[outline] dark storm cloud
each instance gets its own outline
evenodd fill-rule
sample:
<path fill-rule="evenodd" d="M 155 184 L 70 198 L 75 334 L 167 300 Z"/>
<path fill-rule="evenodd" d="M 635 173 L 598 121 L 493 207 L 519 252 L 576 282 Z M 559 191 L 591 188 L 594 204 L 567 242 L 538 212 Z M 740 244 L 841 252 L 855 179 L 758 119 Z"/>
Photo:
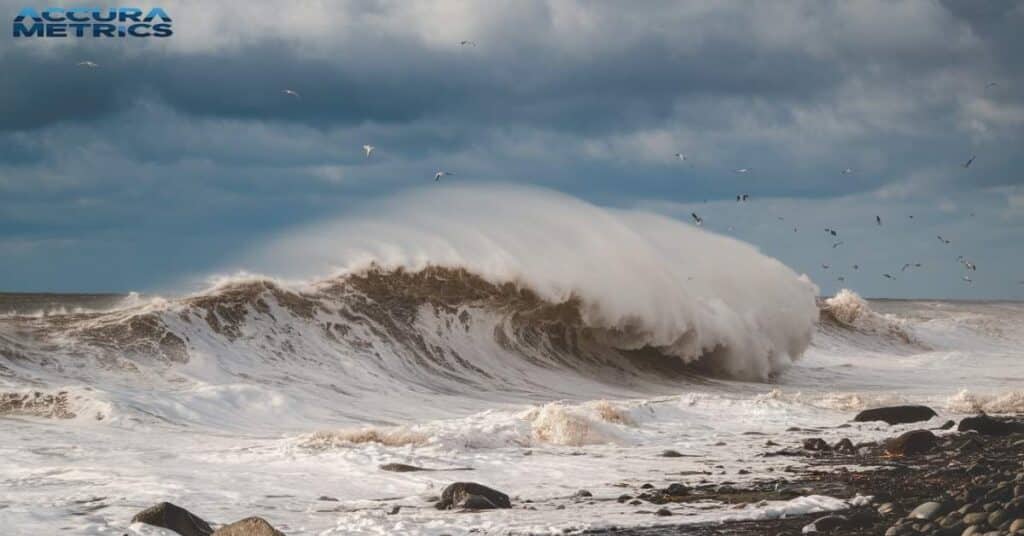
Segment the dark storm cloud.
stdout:
<path fill-rule="evenodd" d="M 51 261 L 46 244 L 104 243 L 81 251 L 113 252 L 130 247 L 141 257 L 196 239 L 196 257 L 175 265 L 168 273 L 137 273 L 123 281 L 145 286 L 214 259 L 283 226 L 321 217 L 365 199 L 429 180 L 434 169 L 456 169 L 458 180 L 534 182 L 604 203 L 625 206 L 644 200 L 692 201 L 729 199 L 741 190 L 760 198 L 781 196 L 817 200 L 856 194 L 899 199 L 1022 185 L 1024 109 L 1020 3 L 1012 2 L 806 2 L 731 4 L 650 3 L 640 7 L 617 2 L 434 5 L 453 20 L 443 20 L 419 3 L 341 2 L 327 12 L 304 11 L 301 24 L 281 20 L 279 32 L 215 22 L 205 31 L 189 34 L 216 6 L 169 6 L 179 32 L 164 42 L 34 42 L 6 37 L 0 53 L 5 75 L 0 78 L 0 251 L 5 239 L 42 245 L 23 249 L 25 267 L 0 268 L 0 276 L 27 286 L 35 266 Z M 359 153 L 363 142 L 379 147 L 371 162 Z M 256 1 L 246 8 L 277 17 L 277 12 Z M 959 165 L 974 153 L 979 157 L 969 173 Z M 0 16 L 22 5 L 0 0 Z M 671 157 L 677 150 L 691 155 L 685 166 Z M 75 66 L 86 58 L 101 64 L 97 70 Z M 284 87 L 300 91 L 301 100 L 281 94 Z M 478 47 L 458 47 L 462 38 L 476 39 Z M 732 173 L 743 166 L 755 170 L 749 177 Z M 839 176 L 846 166 L 857 170 L 853 176 Z"/>

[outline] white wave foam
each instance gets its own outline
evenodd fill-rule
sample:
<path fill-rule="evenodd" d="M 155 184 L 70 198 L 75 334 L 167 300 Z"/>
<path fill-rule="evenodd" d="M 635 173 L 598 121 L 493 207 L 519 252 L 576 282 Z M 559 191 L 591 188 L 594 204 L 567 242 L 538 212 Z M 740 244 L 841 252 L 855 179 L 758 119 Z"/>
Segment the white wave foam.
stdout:
<path fill-rule="evenodd" d="M 690 362 L 713 352 L 713 369 L 745 379 L 763 379 L 785 367 L 807 348 L 818 312 L 813 299 L 818 290 L 810 281 L 747 244 L 695 228 L 678 221 L 648 213 L 603 208 L 551 191 L 511 186 L 445 186 L 408 193 L 372 207 L 358 215 L 318 225 L 281 237 L 247 257 L 244 266 L 289 279 L 321 277 L 328 272 L 358 272 L 373 264 L 388 268 L 422 269 L 428 266 L 463 267 L 493 283 L 519 282 L 556 304 L 577 296 L 584 304 L 585 323 L 615 333 L 613 344 L 621 348 L 656 347 Z"/>
<path fill-rule="evenodd" d="M 946 408 L 950 411 L 960 413 L 977 413 L 981 412 L 992 413 L 1024 413 L 1024 391 L 1013 391 L 996 394 L 988 394 L 974 393 L 965 389 L 947 399 Z"/>

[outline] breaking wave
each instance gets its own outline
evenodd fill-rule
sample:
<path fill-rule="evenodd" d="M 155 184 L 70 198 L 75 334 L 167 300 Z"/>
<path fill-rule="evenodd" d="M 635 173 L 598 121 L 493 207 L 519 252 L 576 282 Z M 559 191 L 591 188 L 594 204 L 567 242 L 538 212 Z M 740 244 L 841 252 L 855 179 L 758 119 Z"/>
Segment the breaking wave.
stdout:
<path fill-rule="evenodd" d="M 402 389 L 413 392 L 461 394 L 479 392 L 531 393 L 548 399 L 574 395 L 564 379 L 576 376 L 607 385 L 679 384 L 698 373 L 748 380 L 767 380 L 801 355 L 810 342 L 817 314 L 814 284 L 749 245 L 649 213 L 605 209 L 542 189 L 493 188 L 442 188 L 386 203 L 363 214 L 277 239 L 248 261 L 288 278 L 296 276 L 294 266 L 334 273 L 294 285 L 263 277 L 227 278 L 208 291 L 175 300 L 150 300 L 110 311 L 6 317 L 0 323 L 0 377 L 91 384 L 102 370 L 140 375 L 172 386 L 183 381 L 202 381 L 201 397 L 221 396 L 247 407 L 275 407 L 289 403 L 253 388 L 298 381 L 346 396 L 373 389 Z M 192 417 L 197 411 L 169 404 L 150 409 L 169 419 Z"/>

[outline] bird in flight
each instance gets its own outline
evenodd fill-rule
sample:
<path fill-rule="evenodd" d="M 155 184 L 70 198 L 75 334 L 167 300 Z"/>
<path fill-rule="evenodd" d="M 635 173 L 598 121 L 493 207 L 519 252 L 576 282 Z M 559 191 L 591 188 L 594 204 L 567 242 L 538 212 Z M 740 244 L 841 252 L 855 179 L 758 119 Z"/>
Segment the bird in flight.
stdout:
<path fill-rule="evenodd" d="M 884 277 L 891 280 L 895 280 L 895 277 L 890 274 L 886 273 L 884 273 L 883 276 Z"/>
<path fill-rule="evenodd" d="M 454 175 L 454 173 L 452 172 L 438 170 L 440 171 L 435 172 L 434 177 L 435 182 L 438 182 L 442 177 Z"/>
<path fill-rule="evenodd" d="M 366 158 L 369 158 L 375 149 L 375 146 L 366 144 L 362 147 Z"/>
<path fill-rule="evenodd" d="M 972 155 L 962 166 L 964 169 L 969 168 L 975 159 L 977 155 Z"/>
<path fill-rule="evenodd" d="M 988 83 L 985 86 L 987 90 L 989 88 L 998 86 L 998 83 L 993 81 Z"/>
<path fill-rule="evenodd" d="M 830 267 L 831 266 L 827 264 L 823 264 L 821 265 L 824 270 L 828 270 Z"/>
<path fill-rule="evenodd" d="M 751 170 L 748 168 L 740 168 L 735 170 L 736 173 L 745 174 L 749 172 Z"/>
<path fill-rule="evenodd" d="M 841 174 L 844 175 L 848 175 L 853 173 L 853 170 L 850 168 L 846 168 L 842 170 Z"/>
<path fill-rule="evenodd" d="M 749 194 L 742 194 L 736 196 L 736 201 L 739 202 L 746 202 L 749 198 Z"/>
<path fill-rule="evenodd" d="M 922 265 L 919 263 L 905 263 L 901 269 L 901 272 L 907 270 L 905 269 L 913 267 L 916 268 L 920 268 Z"/>
<path fill-rule="evenodd" d="M 859 265 L 857 264 L 855 264 L 851 266 L 855 271 L 859 269 Z"/>
<path fill-rule="evenodd" d="M 691 216 L 694 221 L 696 225 L 701 226 L 703 222 L 703 219 L 698 215 L 695 212 L 691 212 Z"/>
<path fill-rule="evenodd" d="M 970 277 L 965 275 L 965 276 L 961 277 L 963 278 L 961 279 L 969 284 L 973 283 L 973 281 Z"/>
<path fill-rule="evenodd" d="M 882 225 L 882 221 L 880 217 L 881 216 L 876 215 L 876 223 L 879 227 L 880 226 Z"/>
<path fill-rule="evenodd" d="M 93 68 L 98 68 L 99 66 L 100 65 L 92 61 L 86 60 L 85 61 L 81 61 L 77 63 L 77 66 L 84 67 L 92 69 Z"/>
<path fill-rule="evenodd" d="M 832 244 L 832 248 L 834 249 L 838 247 L 844 243 L 843 241 L 839 241 Z"/>
<path fill-rule="evenodd" d="M 281 92 L 285 95 L 294 97 L 298 99 L 302 99 L 301 98 L 300 94 L 296 91 L 291 89 L 285 89 Z"/>
<path fill-rule="evenodd" d="M 837 232 L 833 229 L 829 228 L 826 228 L 824 231 L 832 236 L 837 236 Z"/>
<path fill-rule="evenodd" d="M 842 282 L 846 281 L 844 276 L 839 276 L 838 278 L 837 276 L 837 281 Z"/>
<path fill-rule="evenodd" d="M 675 153 L 675 155 L 674 155 L 678 160 L 682 161 L 686 161 L 688 157 L 687 156 L 687 155 L 680 153 Z"/>
<path fill-rule="evenodd" d="M 962 256 L 958 256 L 958 261 L 963 265 L 966 270 L 976 271 L 976 265 L 968 260 Z"/>
<path fill-rule="evenodd" d="M 943 243 L 948 245 L 949 243 L 950 245 L 951 241 L 942 237 L 941 235 L 937 235 L 938 240 Z"/>
<path fill-rule="evenodd" d="M 459 42 L 460 46 L 471 46 L 475 47 L 477 45 L 475 41 L 469 40 L 463 40 Z"/>

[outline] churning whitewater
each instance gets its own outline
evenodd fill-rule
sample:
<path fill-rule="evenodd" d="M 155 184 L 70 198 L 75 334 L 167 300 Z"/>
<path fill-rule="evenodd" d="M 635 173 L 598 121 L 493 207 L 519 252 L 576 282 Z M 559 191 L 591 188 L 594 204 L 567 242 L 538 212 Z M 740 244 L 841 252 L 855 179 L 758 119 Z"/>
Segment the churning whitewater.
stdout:
<path fill-rule="evenodd" d="M 201 507 L 213 519 L 233 519 L 261 511 L 289 534 L 467 533 L 474 530 L 532 532 L 652 521 L 614 500 L 558 509 L 578 487 L 615 498 L 618 483 L 646 481 L 665 471 L 657 453 L 669 447 L 686 453 L 672 468 L 713 482 L 758 477 L 792 462 L 752 456 L 765 434 L 779 434 L 789 426 L 845 422 L 853 409 L 893 402 L 926 403 L 952 411 L 1012 411 L 1024 408 L 1024 397 L 1013 385 L 1023 374 L 1020 346 L 1024 311 L 1019 304 L 866 301 L 848 290 L 818 304 L 815 284 L 749 245 L 654 214 L 598 207 L 564 195 L 531 188 L 454 186 L 415 193 L 364 209 L 360 215 L 295 230 L 246 254 L 223 273 L 246 269 L 250 275 L 223 277 L 208 290 L 176 298 L 0 296 L 0 418 L 6 434 L 0 449 L 0 524 L 52 534 L 74 515 L 77 534 L 155 534 L 127 523 L 131 513 L 162 499 Z M 478 480 L 531 500 L 536 509 L 451 516 L 429 508 L 426 500 L 467 469 Z M 821 497 L 735 509 L 692 508 L 687 523 L 845 508 L 844 501 Z M 377 465 L 398 462 L 433 467 L 436 471 L 402 475 L 380 472 Z"/>

